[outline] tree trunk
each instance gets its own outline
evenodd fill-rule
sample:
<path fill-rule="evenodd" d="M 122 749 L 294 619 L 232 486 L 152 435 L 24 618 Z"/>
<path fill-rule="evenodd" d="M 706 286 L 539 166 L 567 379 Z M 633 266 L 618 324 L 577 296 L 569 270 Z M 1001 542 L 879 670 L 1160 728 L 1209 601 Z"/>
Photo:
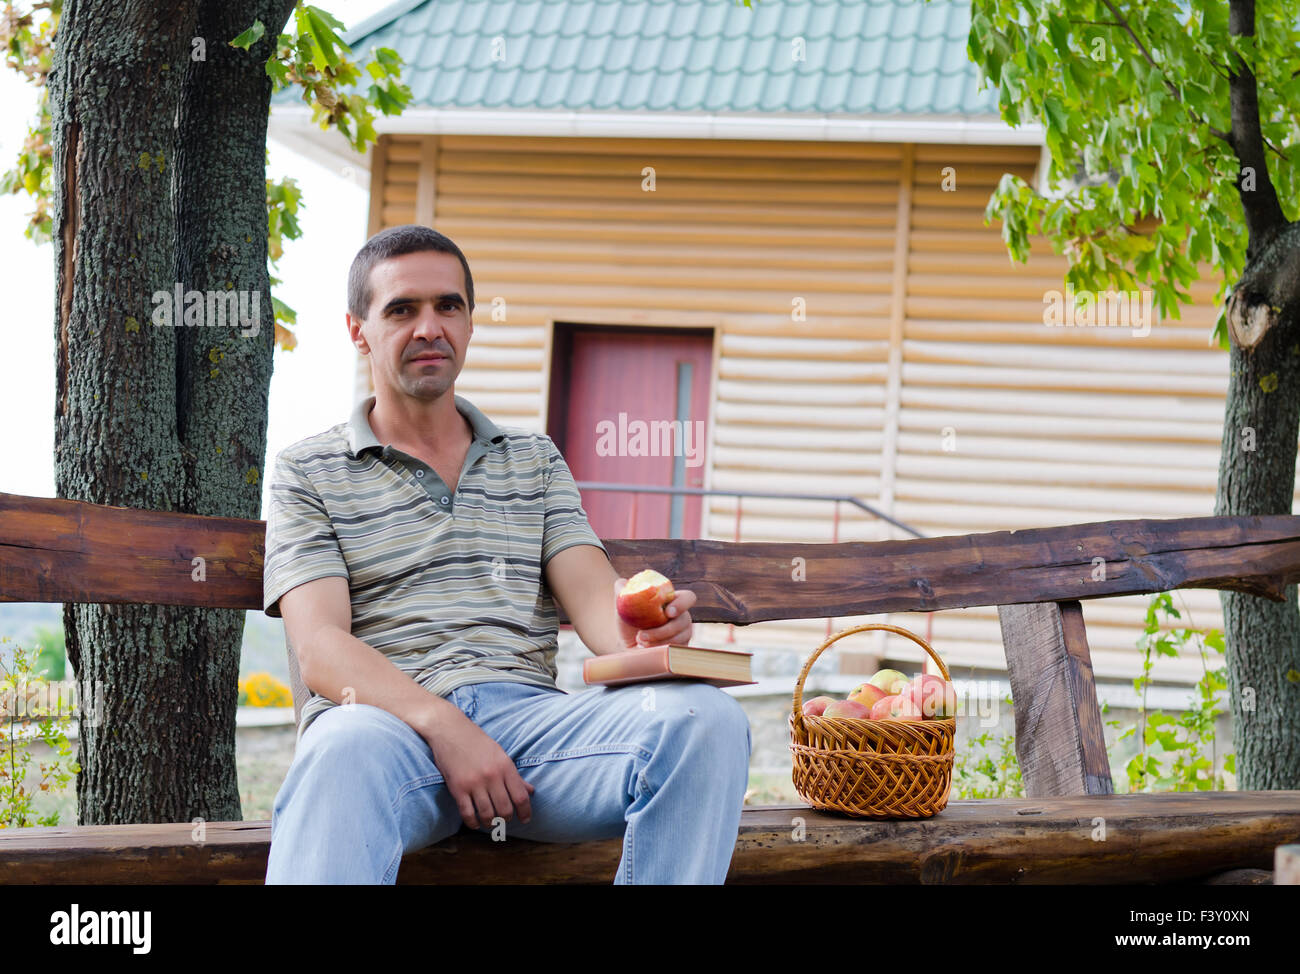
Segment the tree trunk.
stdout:
<path fill-rule="evenodd" d="M 53 214 L 58 338 L 55 462 L 57 496 L 111 505 L 254 518 L 259 515 L 274 331 L 266 268 L 265 137 L 270 87 L 263 65 L 293 1 L 176 3 L 153 0 L 68 0 L 63 9 L 49 84 L 56 180 Z M 234 756 L 234 721 L 243 612 L 170 607 L 65 605 L 68 656 L 79 681 L 101 690 L 101 720 L 83 721 L 79 740 L 78 817 L 80 824 L 241 819 Z M 158 293 L 173 295 L 180 290 L 258 290 L 261 317 L 255 329 L 238 321 L 215 327 L 206 301 L 202 325 L 185 327 L 182 307 L 172 308 L 175 327 L 154 324 Z M 260 17 L 267 36 L 246 53 L 226 43 Z M 203 584 L 187 574 L 176 585 Z"/>
<path fill-rule="evenodd" d="M 1300 224 L 1290 224 L 1275 234 L 1251 261 L 1234 290 L 1228 312 L 1233 341 L 1230 348 L 1230 373 L 1215 515 L 1292 514 L 1296 475 L 1298 426 L 1300 411 Z M 1236 592 L 1221 591 L 1229 669 L 1229 691 L 1239 787 L 1245 790 L 1300 789 L 1300 626 L 1296 585 L 1291 585 L 1282 604 Z M 1248 334 L 1253 347 L 1245 347 L 1236 339 Z"/>

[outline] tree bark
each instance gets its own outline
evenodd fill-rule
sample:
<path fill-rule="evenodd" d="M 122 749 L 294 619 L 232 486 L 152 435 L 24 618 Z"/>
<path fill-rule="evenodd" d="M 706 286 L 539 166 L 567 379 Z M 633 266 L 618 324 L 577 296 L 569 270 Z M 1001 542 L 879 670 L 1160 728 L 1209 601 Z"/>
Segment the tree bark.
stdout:
<path fill-rule="evenodd" d="M 1254 347 L 1246 348 L 1234 339 L 1230 347 L 1230 369 L 1215 515 L 1292 514 L 1300 420 L 1300 224 L 1290 224 L 1274 234 L 1255 259 L 1251 261 L 1234 289 L 1227 315 L 1238 322 L 1268 320 Z M 1237 592 L 1221 592 L 1228 660 L 1230 701 L 1239 787 L 1245 790 L 1300 789 L 1300 660 L 1300 612 L 1295 585 L 1289 585 L 1284 604 Z"/>
<path fill-rule="evenodd" d="M 57 372 L 55 474 L 57 496 L 127 507 L 257 518 L 274 334 L 266 267 L 265 138 L 270 89 L 263 62 L 293 7 L 292 1 L 177 3 L 158 0 L 69 0 L 63 7 L 49 87 L 57 181 L 53 212 L 56 287 Z M 234 755 L 234 723 L 243 612 L 144 606 L 65 605 L 68 656 L 78 680 L 101 692 L 100 721 L 82 721 L 78 750 L 78 820 L 83 824 L 241 819 Z M 175 307 L 176 327 L 154 325 L 155 292 L 173 293 L 186 290 L 259 290 L 260 321 L 256 337 L 241 338 L 242 323 L 188 327 Z M 260 17 L 267 36 L 247 52 L 228 47 L 228 41 Z M 203 38 L 206 61 L 193 61 L 196 36 Z M 187 576 L 175 584 L 203 584 Z"/>

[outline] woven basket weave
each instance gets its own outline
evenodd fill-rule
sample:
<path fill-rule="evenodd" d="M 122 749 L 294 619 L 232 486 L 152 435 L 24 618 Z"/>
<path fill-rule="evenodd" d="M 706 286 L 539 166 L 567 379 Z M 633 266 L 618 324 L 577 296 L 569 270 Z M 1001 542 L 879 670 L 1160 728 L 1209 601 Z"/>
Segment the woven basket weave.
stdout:
<path fill-rule="evenodd" d="M 955 718 L 908 721 L 803 716 L 803 683 L 815 660 L 834 642 L 853 633 L 879 629 L 897 633 L 915 641 L 933 658 L 945 680 L 950 678 L 945 664 L 925 640 L 903 628 L 886 624 L 867 624 L 846 629 L 828 638 L 810 655 L 797 679 L 790 722 L 794 788 L 800 797 L 815 808 L 855 816 L 881 818 L 926 818 L 942 810 L 948 802 L 953 768 Z"/>

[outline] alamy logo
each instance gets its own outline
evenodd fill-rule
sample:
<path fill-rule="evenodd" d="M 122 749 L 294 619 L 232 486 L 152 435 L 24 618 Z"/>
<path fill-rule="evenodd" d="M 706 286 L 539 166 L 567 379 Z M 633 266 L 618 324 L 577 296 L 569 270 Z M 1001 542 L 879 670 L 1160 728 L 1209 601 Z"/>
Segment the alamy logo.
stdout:
<path fill-rule="evenodd" d="M 242 325 L 241 337 L 254 337 L 260 332 L 260 291 L 233 290 L 184 291 L 182 284 L 176 283 L 172 292 L 161 290 L 153 292 L 151 301 L 155 305 L 151 318 L 155 326 L 180 327 L 224 327 Z"/>
<path fill-rule="evenodd" d="M 1045 291 L 1043 319 L 1045 325 L 1059 327 L 1133 327 L 1133 337 L 1144 337 L 1150 332 L 1153 321 L 1153 292 L 1149 290 L 1118 292 L 1113 290 L 1102 292 L 1084 290 L 1076 292 L 1070 284 L 1063 293 L 1057 290 Z"/>
<path fill-rule="evenodd" d="M 56 911 L 51 916 L 50 942 L 55 945 L 132 945 L 134 954 L 148 954 L 151 948 L 151 911 L 80 911 L 79 904 L 73 903 L 69 911 Z"/>
<path fill-rule="evenodd" d="M 702 451 L 705 433 L 703 421 L 632 420 L 629 424 L 626 412 L 619 412 L 617 425 L 611 420 L 602 420 L 596 424 L 596 453 L 600 457 L 685 456 L 687 467 L 697 467 L 703 463 Z"/>

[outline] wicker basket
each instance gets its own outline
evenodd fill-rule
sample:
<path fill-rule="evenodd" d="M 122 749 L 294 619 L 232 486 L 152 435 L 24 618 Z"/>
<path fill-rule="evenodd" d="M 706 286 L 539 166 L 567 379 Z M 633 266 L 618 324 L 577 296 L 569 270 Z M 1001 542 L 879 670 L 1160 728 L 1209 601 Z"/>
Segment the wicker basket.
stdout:
<path fill-rule="evenodd" d="M 947 804 L 953 771 L 955 718 L 908 721 L 803 716 L 803 683 L 814 662 L 832 643 L 848 635 L 864 631 L 882 629 L 908 637 L 920 645 L 932 657 L 946 681 L 950 676 L 945 664 L 925 640 L 901 627 L 884 624 L 866 624 L 847 629 L 828 638 L 811 654 L 797 680 L 790 720 L 794 788 L 802 799 L 817 809 L 840 812 L 852 816 L 883 818 L 926 818 L 942 810 Z"/>

